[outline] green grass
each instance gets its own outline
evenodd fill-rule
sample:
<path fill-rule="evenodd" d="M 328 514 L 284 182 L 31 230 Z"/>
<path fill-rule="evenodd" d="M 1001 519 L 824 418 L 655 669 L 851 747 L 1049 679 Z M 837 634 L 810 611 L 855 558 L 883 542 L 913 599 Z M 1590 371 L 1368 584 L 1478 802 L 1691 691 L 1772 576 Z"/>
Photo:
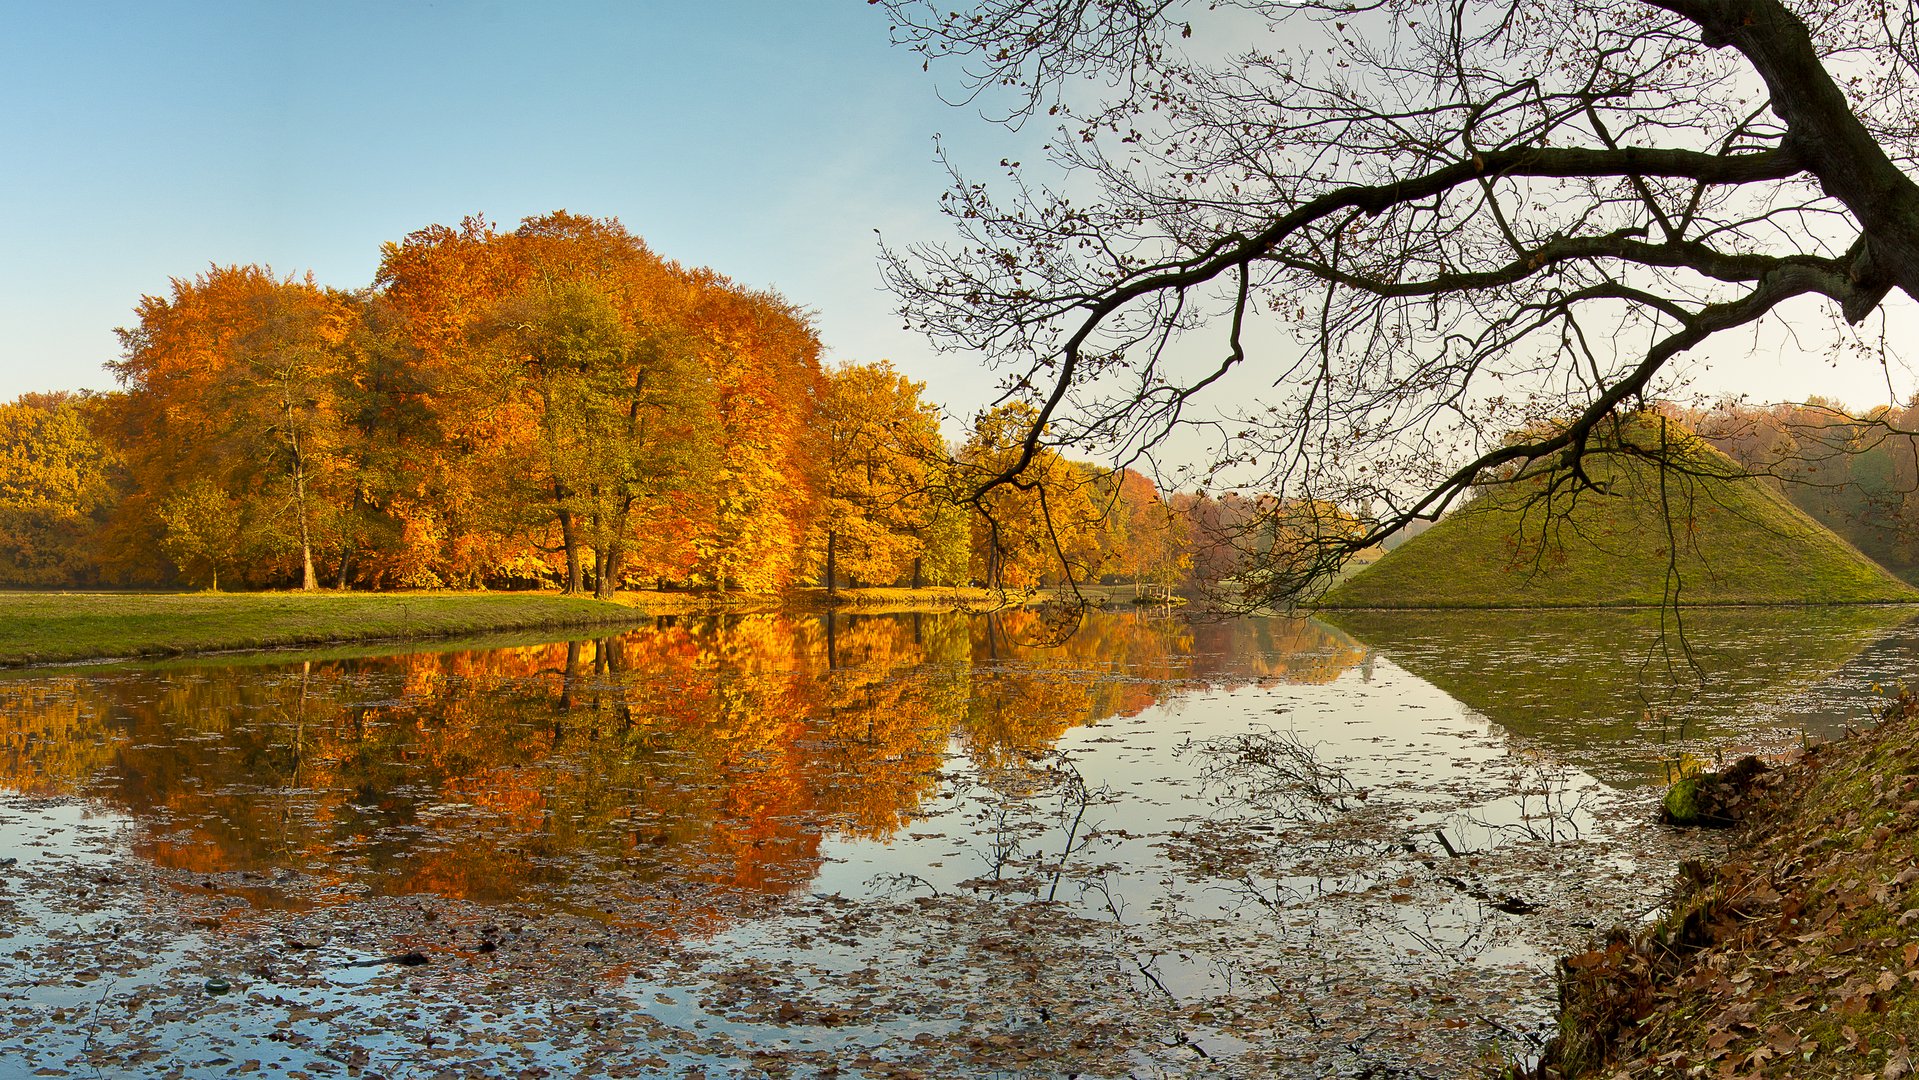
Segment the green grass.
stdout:
<path fill-rule="evenodd" d="M 648 616 L 634 605 L 541 594 L 396 593 L 392 594 L 317 593 L 153 594 L 0 592 L 0 666 L 390 639 L 444 637 L 513 630 L 578 627 L 636 622 Z"/>
<path fill-rule="evenodd" d="M 1572 490 L 1563 472 L 1543 472 L 1483 488 L 1473 502 L 1327 592 L 1322 604 L 1336 608 L 1395 608 L 1653 606 L 1664 604 L 1811 604 L 1919 602 L 1919 589 L 1901 581 L 1759 481 L 1737 477 L 1735 464 L 1696 438 L 1675 432 L 1677 468 L 1662 470 L 1638 457 L 1598 449 L 1586 459 L 1586 469 L 1604 490 Z"/>

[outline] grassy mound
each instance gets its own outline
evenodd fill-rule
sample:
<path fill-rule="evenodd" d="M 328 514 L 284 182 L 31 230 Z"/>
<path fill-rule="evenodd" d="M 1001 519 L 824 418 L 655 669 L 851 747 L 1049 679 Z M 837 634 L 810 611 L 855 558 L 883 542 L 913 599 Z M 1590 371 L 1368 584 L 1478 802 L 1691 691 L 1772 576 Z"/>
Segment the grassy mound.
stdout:
<path fill-rule="evenodd" d="M 0 665 L 8 665 L 387 639 L 453 636 L 507 630 L 577 627 L 634 622 L 647 618 L 645 611 L 622 604 L 551 595 L 502 593 L 482 594 L 432 593 L 363 594 L 321 593 L 142 594 L 84 593 L 0 593 Z"/>
<path fill-rule="evenodd" d="M 1471 503 L 1327 592 L 1324 606 L 1403 608 L 1702 604 L 1859 603 L 1919 601 L 1918 593 L 1760 481 L 1741 477 L 1736 463 L 1673 423 L 1642 419 L 1629 427 L 1621 442 L 1591 451 L 1582 464 L 1594 485 L 1581 487 L 1564 468 L 1543 468 L 1485 485 Z"/>
<path fill-rule="evenodd" d="M 1919 701 L 1903 695 L 1881 727 L 1821 748 L 1793 766 L 1767 775 L 1732 851 L 1718 868 L 1686 867 L 1682 895 L 1663 923 L 1635 937 L 1617 933 L 1601 946 L 1563 962 L 1561 1030 L 1538 1076 L 1640 1078 L 1698 1076 L 1809 1078 L 1909 1077 L 1919 1059 L 1919 845 Z"/>

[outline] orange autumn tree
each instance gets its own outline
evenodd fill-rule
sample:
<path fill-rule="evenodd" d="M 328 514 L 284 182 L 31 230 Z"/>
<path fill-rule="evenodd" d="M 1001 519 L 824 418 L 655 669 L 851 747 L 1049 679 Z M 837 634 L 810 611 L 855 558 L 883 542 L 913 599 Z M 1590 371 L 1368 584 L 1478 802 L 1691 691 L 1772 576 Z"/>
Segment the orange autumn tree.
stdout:
<path fill-rule="evenodd" d="M 560 342 L 571 332 L 575 349 L 585 348 L 580 328 L 525 329 L 514 343 L 507 328 L 533 318 L 535 272 L 511 233 L 501 233 L 484 218 L 468 217 L 456 228 L 431 225 L 383 247 L 374 303 L 389 316 L 377 348 L 402 370 L 396 389 L 408 399 L 408 423 L 421 432 L 395 463 L 396 484 L 384 510 L 401 523 L 393 573 L 409 585 L 476 584 L 484 581 L 544 576 L 552 570 L 547 556 L 562 553 L 571 572 L 563 581 L 572 592 L 581 589 L 579 540 L 566 509 L 568 492 L 555 481 L 542 448 L 544 363 L 526 351 L 540 335 Z M 567 526 L 559 538 L 547 535 L 562 516 Z M 552 355 L 550 364 L 563 369 L 569 361 Z M 545 313 L 550 319 L 564 321 L 558 310 Z"/>
<path fill-rule="evenodd" d="M 127 391 L 113 399 L 103 423 L 122 448 L 134 491 L 121 505 L 113 526 L 123 562 L 138 563 L 143 552 L 166 547 L 170 527 L 177 541 L 193 507 L 229 500 L 238 516 L 236 556 L 254 581 L 268 581 L 291 574 L 304 589 L 316 588 L 315 550 L 333 543 L 325 527 L 356 481 L 339 403 L 352 375 L 344 344 L 359 313 L 352 298 L 306 279 L 281 278 L 263 266 L 215 267 L 192 280 L 174 279 L 170 296 L 143 296 L 137 326 L 120 330 L 123 358 L 108 365 Z"/>
<path fill-rule="evenodd" d="M 471 343 L 472 329 L 516 278 L 492 223 L 470 216 L 456 228 L 433 224 L 383 246 L 361 337 L 368 381 L 378 389 L 378 401 L 366 417 L 382 481 L 369 495 L 376 513 L 390 528 L 386 542 L 366 557 L 365 573 L 374 582 L 410 587 L 476 584 L 523 568 L 537 574 L 547 569 L 543 560 L 529 558 L 512 522 L 518 499 L 501 500 L 500 479 L 518 480 L 512 448 L 523 444 L 518 418 L 499 409 L 494 375 Z"/>
<path fill-rule="evenodd" d="M 605 595 L 637 578 L 759 590 L 782 587 L 804 568 L 804 544 L 816 502 L 815 449 L 806 439 L 819 393 L 819 343 L 806 316 L 779 297 L 659 258 L 617 221 L 556 212 L 503 232 L 481 218 L 420 230 L 385 248 L 374 291 L 353 297 L 249 267 L 220 268 L 143 302 L 116 372 L 127 386 L 101 430 L 135 451 L 128 465 L 133 493 L 115 517 L 111 539 L 124 576 L 137 576 L 159 550 L 195 580 L 295 581 L 314 588 L 321 556 L 339 584 L 420 587 L 560 582 Z"/>
<path fill-rule="evenodd" d="M 813 431 L 821 384 L 820 342 L 807 316 L 776 293 L 745 289 L 710 271 L 702 270 L 690 274 L 696 293 L 693 327 L 695 346 L 713 374 L 718 397 L 718 457 L 713 499 L 702 514 L 687 519 L 694 529 L 691 582 L 720 590 L 766 591 L 786 587 L 802 572 L 805 541 L 816 507 L 819 460 L 823 452 Z"/>
<path fill-rule="evenodd" d="M 1152 480 L 1131 468 L 1101 477 L 1099 489 L 1106 516 L 1101 537 L 1105 571 L 1133 582 L 1137 596 L 1139 584 L 1148 583 L 1171 587 L 1192 563 L 1185 520 L 1163 499 Z"/>
<path fill-rule="evenodd" d="M 596 590 L 609 591 L 632 576 L 758 589 L 782 587 L 792 577 L 813 504 L 812 459 L 801 439 L 815 404 L 819 344 L 805 318 L 776 296 L 740 288 L 709 270 L 687 270 L 656 256 L 617 222 L 559 212 L 527 220 L 510 235 L 471 217 L 458 230 L 435 226 L 387 248 L 377 283 L 423 370 L 423 411 L 447 438 L 415 472 L 447 492 L 443 504 L 463 511 L 422 536 L 464 534 L 498 566 L 512 559 L 545 572 L 544 556 L 562 554 L 568 587 L 582 588 L 585 552 L 592 552 Z"/>

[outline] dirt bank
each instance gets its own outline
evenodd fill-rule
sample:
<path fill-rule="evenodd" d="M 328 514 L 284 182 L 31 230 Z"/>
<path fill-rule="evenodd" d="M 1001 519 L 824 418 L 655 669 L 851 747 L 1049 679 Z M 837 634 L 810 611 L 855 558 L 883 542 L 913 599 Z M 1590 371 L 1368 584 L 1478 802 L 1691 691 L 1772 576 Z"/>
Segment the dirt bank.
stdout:
<path fill-rule="evenodd" d="M 1683 866 L 1671 915 L 1637 936 L 1616 932 L 1598 948 L 1563 960 L 1561 1031 L 1538 1074 L 1544 1077 L 1776 1077 L 1898 1080 L 1913 1073 L 1919 1040 L 1919 699 L 1903 694 L 1891 703 L 1880 725 L 1809 751 L 1798 762 L 1752 779 L 1731 849 L 1717 867 Z"/>

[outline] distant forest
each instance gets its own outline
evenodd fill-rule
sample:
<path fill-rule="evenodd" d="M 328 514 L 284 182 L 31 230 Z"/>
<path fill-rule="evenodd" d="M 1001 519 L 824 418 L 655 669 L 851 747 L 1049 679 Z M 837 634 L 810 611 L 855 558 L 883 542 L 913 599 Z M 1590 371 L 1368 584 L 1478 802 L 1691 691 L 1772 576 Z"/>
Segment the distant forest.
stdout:
<path fill-rule="evenodd" d="M 1880 407 L 1863 414 L 1852 413 L 1841 403 L 1815 397 L 1804 403 L 1755 407 L 1730 401 L 1707 409 L 1671 409 L 1670 413 L 1872 559 L 1907 580 L 1919 583 L 1919 436 L 1919 397 L 1901 407 Z"/>
<path fill-rule="evenodd" d="M 216 267 L 139 302 L 112 370 L 122 389 L 106 394 L 32 393 L 0 407 L 0 584 L 11 586 L 183 585 L 222 588 L 561 588 L 607 595 L 624 586 L 773 591 L 801 584 L 978 584 L 1019 589 L 1072 578 L 1184 586 L 1233 573 L 1256 501 L 1163 493 L 1140 472 L 1097 468 L 1042 449 L 1021 483 L 975 498 L 981 483 L 1013 461 L 1034 413 L 1018 402 L 983 412 L 959 446 L 942 440 L 937 406 L 885 362 L 822 368 L 821 345 L 807 316 L 784 299 L 660 257 L 617 222 L 556 212 L 503 232 L 481 218 L 422 229 L 384 247 L 374 284 L 351 292 L 249 266 Z"/>

